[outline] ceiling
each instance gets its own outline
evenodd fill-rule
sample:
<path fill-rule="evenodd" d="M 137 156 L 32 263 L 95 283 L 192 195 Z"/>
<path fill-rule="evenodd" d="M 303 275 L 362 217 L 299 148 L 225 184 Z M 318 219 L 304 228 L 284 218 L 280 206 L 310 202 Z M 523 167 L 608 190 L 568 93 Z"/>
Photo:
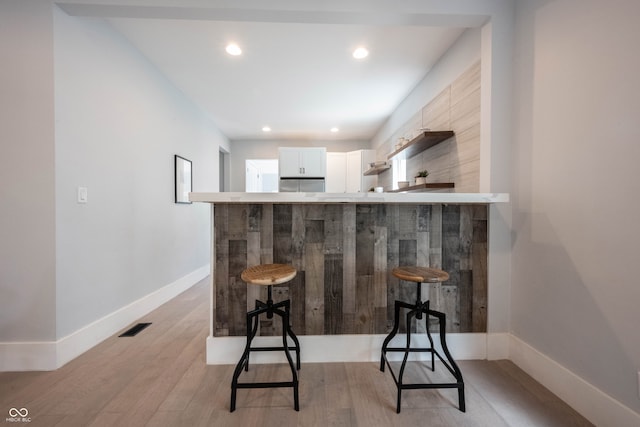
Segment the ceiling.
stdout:
<path fill-rule="evenodd" d="M 105 17 L 114 29 L 123 35 L 180 90 L 208 114 L 223 134 L 231 141 L 265 139 L 292 140 L 370 140 L 398 105 L 423 78 L 446 50 L 456 41 L 467 25 L 433 18 L 426 19 L 378 16 L 353 19 L 348 14 L 326 16 L 320 13 L 307 13 L 299 18 L 294 14 L 238 13 L 215 16 L 175 14 L 173 9 L 162 9 L 146 16 L 147 11 L 114 9 L 90 10 L 68 5 L 62 8 L 72 15 Z M 236 42 L 242 49 L 242 55 L 233 57 L 224 52 L 228 42 Z M 364 46 L 371 52 L 367 58 L 358 61 L 351 56 L 357 46 Z M 262 131 L 263 126 L 268 126 L 273 130 L 268 133 Z M 338 132 L 330 132 L 331 127 L 339 128 Z"/>

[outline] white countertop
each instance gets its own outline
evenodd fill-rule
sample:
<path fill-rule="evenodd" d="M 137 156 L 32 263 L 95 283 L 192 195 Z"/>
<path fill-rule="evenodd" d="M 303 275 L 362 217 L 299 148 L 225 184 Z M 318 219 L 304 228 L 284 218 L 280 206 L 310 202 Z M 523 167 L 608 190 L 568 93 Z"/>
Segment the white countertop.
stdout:
<path fill-rule="evenodd" d="M 409 193 L 377 193 L 373 192 L 363 193 L 326 193 L 322 192 L 304 193 L 285 192 L 281 193 L 256 193 L 234 192 L 193 192 L 189 194 L 189 199 L 193 202 L 220 203 L 359 203 L 363 204 L 382 203 L 408 203 L 419 204 L 424 203 L 429 204 L 433 203 L 454 204 L 471 204 L 504 203 L 509 202 L 509 193 L 445 193 L 431 192 Z"/>

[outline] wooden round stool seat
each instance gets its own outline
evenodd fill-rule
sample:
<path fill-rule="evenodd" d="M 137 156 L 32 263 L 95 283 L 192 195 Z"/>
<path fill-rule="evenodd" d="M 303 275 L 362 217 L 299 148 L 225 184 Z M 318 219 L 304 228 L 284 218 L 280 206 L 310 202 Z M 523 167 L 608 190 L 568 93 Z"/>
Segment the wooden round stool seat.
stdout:
<path fill-rule="evenodd" d="M 449 274 L 442 270 L 434 268 L 414 266 L 400 266 L 393 269 L 392 274 L 399 279 L 412 282 L 427 283 L 435 283 L 447 281 L 449 278 Z"/>
<path fill-rule="evenodd" d="M 296 276 L 297 271 L 293 266 L 284 264 L 263 264 L 247 268 L 241 274 L 241 279 L 247 283 L 257 285 L 278 285 L 292 280 Z"/>

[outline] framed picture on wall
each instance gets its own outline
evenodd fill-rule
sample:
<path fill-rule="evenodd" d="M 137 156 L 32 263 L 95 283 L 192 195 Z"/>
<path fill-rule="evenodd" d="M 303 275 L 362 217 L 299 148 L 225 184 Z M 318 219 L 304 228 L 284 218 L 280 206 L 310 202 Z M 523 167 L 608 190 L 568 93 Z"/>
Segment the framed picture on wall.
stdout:
<path fill-rule="evenodd" d="M 175 185 L 175 203 L 190 204 L 189 198 L 189 194 L 192 190 L 192 162 L 189 160 L 178 155 L 174 155 Z"/>

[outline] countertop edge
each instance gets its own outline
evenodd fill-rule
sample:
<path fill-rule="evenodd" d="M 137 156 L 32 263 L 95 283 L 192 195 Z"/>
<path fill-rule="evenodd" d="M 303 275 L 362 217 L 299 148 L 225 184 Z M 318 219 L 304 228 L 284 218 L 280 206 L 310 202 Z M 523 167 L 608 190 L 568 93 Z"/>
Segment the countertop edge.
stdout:
<path fill-rule="evenodd" d="M 325 204 L 338 203 L 361 203 L 365 204 L 384 203 L 439 203 L 476 204 L 509 203 L 509 193 L 372 193 L 257 193 L 233 192 L 193 192 L 188 194 L 191 202 L 215 203 L 321 203 Z"/>

